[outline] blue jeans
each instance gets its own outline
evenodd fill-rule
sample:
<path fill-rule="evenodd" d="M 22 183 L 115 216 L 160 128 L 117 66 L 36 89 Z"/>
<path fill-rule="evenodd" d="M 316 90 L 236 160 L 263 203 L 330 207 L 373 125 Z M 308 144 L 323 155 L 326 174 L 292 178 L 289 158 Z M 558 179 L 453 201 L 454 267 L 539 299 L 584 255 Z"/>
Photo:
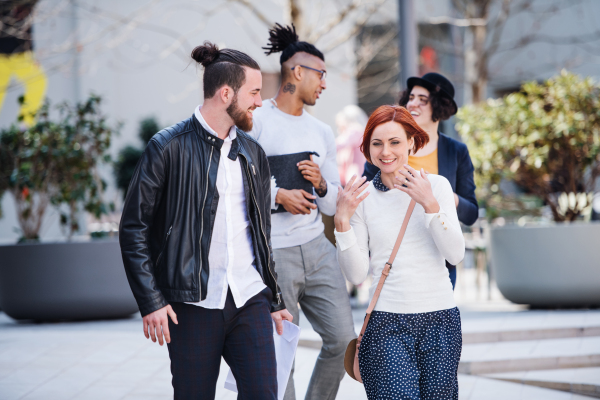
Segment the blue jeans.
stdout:
<path fill-rule="evenodd" d="M 456 281 L 457 275 L 456 270 L 456 266 L 454 266 L 446 262 L 447 269 L 449 270 L 449 275 L 452 285 L 454 291 L 455 288 Z"/>

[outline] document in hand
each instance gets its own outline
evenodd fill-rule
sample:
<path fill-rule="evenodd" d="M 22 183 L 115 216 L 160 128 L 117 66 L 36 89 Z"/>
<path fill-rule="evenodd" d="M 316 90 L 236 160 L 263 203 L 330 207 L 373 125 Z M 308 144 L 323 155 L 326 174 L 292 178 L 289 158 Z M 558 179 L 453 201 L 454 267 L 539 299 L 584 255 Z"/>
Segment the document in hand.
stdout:
<path fill-rule="evenodd" d="M 283 320 L 283 335 L 278 335 L 275 328 L 275 324 L 273 322 L 273 330 L 274 342 L 277 366 L 278 400 L 283 400 L 294 359 L 296 350 L 299 340 L 300 332 L 300 328 L 288 321 Z M 224 386 L 227 389 L 238 393 L 235 379 L 231 370 L 229 370 Z"/>
<path fill-rule="evenodd" d="M 301 172 L 298 169 L 297 163 L 306 160 L 310 160 L 310 156 L 314 154 L 318 157 L 319 153 L 306 151 L 304 152 L 267 157 L 272 177 L 272 186 L 289 190 L 296 189 L 302 189 L 309 193 L 313 194 L 313 187 L 312 183 L 305 179 Z M 272 214 L 275 213 L 287 212 L 283 206 L 278 205 L 277 209 L 271 211 Z M 310 200 L 307 200 L 314 203 L 314 200 Z"/>

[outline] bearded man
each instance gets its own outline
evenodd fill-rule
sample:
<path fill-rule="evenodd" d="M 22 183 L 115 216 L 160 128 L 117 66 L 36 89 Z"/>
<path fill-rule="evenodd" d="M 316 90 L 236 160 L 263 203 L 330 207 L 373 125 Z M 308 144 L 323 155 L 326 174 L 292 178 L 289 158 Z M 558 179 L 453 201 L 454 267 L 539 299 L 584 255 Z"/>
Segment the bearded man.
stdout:
<path fill-rule="evenodd" d="M 276 400 L 277 396 L 276 365 L 271 318 L 275 321 L 277 332 L 282 335 L 282 319 L 291 321 L 277 283 L 270 240 L 270 177 L 267 158 L 261 147 L 243 131 L 253 129 L 252 112 L 262 105 L 260 94 L 262 79 L 258 64 L 248 55 L 232 49 L 219 50 L 215 45 L 206 42 L 192 51 L 192 58 L 206 69 L 203 78 L 204 104 L 196 108 L 191 117 L 159 132 L 151 139 L 136 169 L 128 190 L 120 226 L 120 244 L 128 280 L 143 317 L 143 329 L 146 337 L 163 344 L 163 336 L 168 345 L 175 399 L 214 399 L 221 357 L 225 359 L 235 376 L 240 398 Z"/>

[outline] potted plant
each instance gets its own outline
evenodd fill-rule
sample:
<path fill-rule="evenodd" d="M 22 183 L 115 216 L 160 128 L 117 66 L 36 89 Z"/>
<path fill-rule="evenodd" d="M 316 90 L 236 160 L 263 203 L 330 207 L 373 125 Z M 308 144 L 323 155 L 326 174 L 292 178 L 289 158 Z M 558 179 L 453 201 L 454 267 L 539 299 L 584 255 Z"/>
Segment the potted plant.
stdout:
<path fill-rule="evenodd" d="M 101 98 L 92 95 L 86 102 L 72 106 L 62 103 L 52 115 L 48 103 L 38 112 L 36 124 L 26 129 L 16 124 L 0 133 L 1 148 L 0 157 L 0 189 L 5 188 L 13 197 L 22 234 L 19 245 L 0 246 L 0 307 L 12 318 L 43 320 L 104 318 L 129 315 L 137 311 L 137 306 L 128 286 L 117 241 L 100 241 L 74 242 L 70 240 L 79 227 L 79 212 L 85 210 L 98 216 L 106 212 L 108 206 L 102 201 L 101 194 L 106 184 L 99 178 L 98 163 L 110 161 L 107 152 L 114 129 L 108 126 L 100 111 Z M 44 214 L 49 204 L 58 208 L 68 241 L 64 243 L 39 243 L 39 232 Z"/>
<path fill-rule="evenodd" d="M 600 247 L 597 243 L 600 233 L 600 224 L 589 221 L 596 181 L 600 175 L 600 87 L 589 78 L 585 78 L 563 71 L 560 75 L 541 83 L 531 82 L 523 84 L 521 91 L 502 98 L 464 107 L 459 111 L 457 129 L 468 146 L 474 164 L 478 196 L 490 217 L 500 216 L 515 219 L 520 223 L 493 227 L 490 234 L 492 268 L 499 288 L 505 297 L 514 302 L 539 306 L 576 306 L 600 304 Z M 506 191 L 513 184 L 518 190 Z M 528 220 L 538 222 L 526 224 Z"/>

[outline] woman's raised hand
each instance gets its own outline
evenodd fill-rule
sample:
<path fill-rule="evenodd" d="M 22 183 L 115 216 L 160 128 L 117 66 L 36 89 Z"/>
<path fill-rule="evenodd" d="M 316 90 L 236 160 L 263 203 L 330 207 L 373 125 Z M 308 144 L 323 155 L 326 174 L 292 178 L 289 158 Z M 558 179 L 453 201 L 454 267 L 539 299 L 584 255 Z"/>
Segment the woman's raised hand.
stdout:
<path fill-rule="evenodd" d="M 427 177 L 427 174 L 422 167 L 420 172 L 406 164 L 404 166 L 405 170 L 399 170 L 397 175 L 395 177 L 396 181 L 394 187 L 406 193 L 414 200 L 423 207 L 426 213 L 435 213 L 439 212 L 440 207 L 432 192 L 431 184 Z"/>
<path fill-rule="evenodd" d="M 370 182 L 366 182 L 366 177 L 357 178 L 355 174 L 347 184 L 345 188 L 338 187 L 338 192 L 336 204 L 336 213 L 334 219 L 335 227 L 338 232 L 344 232 L 350 230 L 350 219 L 358 206 L 369 194 L 369 192 L 365 190 Z"/>

